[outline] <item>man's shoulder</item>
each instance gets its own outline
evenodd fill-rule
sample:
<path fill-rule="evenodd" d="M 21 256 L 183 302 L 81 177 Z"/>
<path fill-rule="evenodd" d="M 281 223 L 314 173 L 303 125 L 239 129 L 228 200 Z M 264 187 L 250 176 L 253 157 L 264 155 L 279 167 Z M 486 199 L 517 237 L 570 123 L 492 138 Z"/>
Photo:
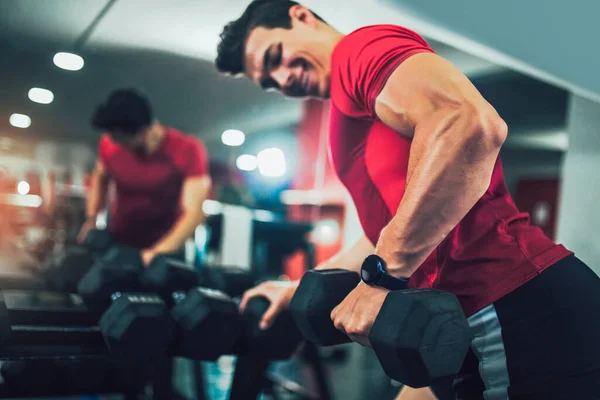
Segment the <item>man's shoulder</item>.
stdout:
<path fill-rule="evenodd" d="M 196 154 L 204 149 L 204 143 L 200 138 L 192 134 L 184 132 L 178 129 L 171 127 L 165 127 L 167 131 L 167 135 L 169 136 L 169 144 L 166 149 L 167 152 L 179 157 L 183 154 Z"/>
<path fill-rule="evenodd" d="M 379 39 L 388 37 L 411 38 L 421 38 L 419 34 L 408 28 L 399 25 L 387 24 L 377 24 L 375 25 L 369 25 L 358 28 L 345 35 L 342 39 L 336 46 L 334 50 L 333 57 L 334 60 L 342 58 L 354 50 L 358 50 L 360 53 L 360 48 L 371 44 Z"/>
<path fill-rule="evenodd" d="M 100 138 L 98 145 L 98 149 L 99 153 L 102 158 L 106 158 L 117 152 L 120 148 L 117 143 L 115 143 L 109 133 L 103 133 Z"/>
<path fill-rule="evenodd" d="M 185 146 L 195 144 L 202 143 L 201 139 L 198 137 L 189 133 L 184 132 L 176 128 L 168 126 L 164 126 L 170 139 L 173 143 L 177 145 L 181 145 Z"/>

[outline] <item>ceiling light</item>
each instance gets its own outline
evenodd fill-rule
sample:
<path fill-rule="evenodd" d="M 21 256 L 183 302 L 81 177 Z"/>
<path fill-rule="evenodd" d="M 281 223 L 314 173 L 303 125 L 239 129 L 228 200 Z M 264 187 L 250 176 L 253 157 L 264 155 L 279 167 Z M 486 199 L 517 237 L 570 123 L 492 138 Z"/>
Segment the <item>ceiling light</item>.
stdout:
<path fill-rule="evenodd" d="M 77 71 L 83 68 L 84 64 L 83 58 L 78 55 L 71 53 L 64 52 L 56 53 L 53 59 L 55 65 L 60 68 L 71 71 Z"/>
<path fill-rule="evenodd" d="M 243 144 L 245 140 L 245 134 L 239 130 L 230 129 L 223 132 L 221 138 L 224 145 L 231 146 L 239 146 Z"/>
<path fill-rule="evenodd" d="M 284 153 L 281 149 L 273 147 L 263 150 L 257 154 L 257 159 L 259 172 L 266 177 L 280 177 L 284 175 L 286 171 L 286 165 Z"/>
<path fill-rule="evenodd" d="M 33 88 L 28 91 L 28 96 L 30 100 L 36 103 L 43 104 L 51 104 L 54 99 L 54 95 L 50 90 L 39 88 Z"/>
<path fill-rule="evenodd" d="M 10 116 L 9 121 L 12 126 L 19 128 L 28 128 L 31 124 L 31 119 L 29 116 L 22 114 L 15 113 Z"/>
<path fill-rule="evenodd" d="M 30 189 L 30 185 L 25 181 L 20 181 L 17 186 L 17 192 L 21 195 L 26 195 L 29 193 Z"/>
<path fill-rule="evenodd" d="M 256 169 L 257 167 L 257 160 L 256 156 L 247 154 L 244 154 L 239 156 L 236 160 L 236 165 L 240 170 L 247 171 L 252 171 Z"/>

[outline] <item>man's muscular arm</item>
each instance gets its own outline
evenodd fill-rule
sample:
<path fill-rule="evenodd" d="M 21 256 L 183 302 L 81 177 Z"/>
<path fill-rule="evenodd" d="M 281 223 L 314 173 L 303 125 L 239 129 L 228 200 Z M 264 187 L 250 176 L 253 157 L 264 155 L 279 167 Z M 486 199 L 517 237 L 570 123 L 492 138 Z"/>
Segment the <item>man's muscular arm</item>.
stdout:
<path fill-rule="evenodd" d="M 388 262 L 388 271 L 395 276 L 410 276 L 478 201 L 487 190 L 498 154 L 507 134 L 507 126 L 490 104 L 486 102 L 467 78 L 454 65 L 434 54 L 425 53 L 412 56 L 401 64 L 392 74 L 376 99 L 375 110 L 377 117 L 397 132 L 412 139 L 405 192 L 396 214 L 383 231 L 376 251 Z"/>
<path fill-rule="evenodd" d="M 110 181 L 109 175 L 101 160 L 96 161 L 96 167 L 91 176 L 89 191 L 86 204 L 86 219 L 90 220 L 95 219 L 100 211 L 105 207 L 108 191 L 108 185 Z"/>
<path fill-rule="evenodd" d="M 86 219 L 81 227 L 76 239 L 79 243 L 83 242 L 88 232 L 96 227 L 96 219 L 100 211 L 105 207 L 108 193 L 108 188 L 110 181 L 110 176 L 101 160 L 97 160 L 96 167 L 91 176 L 89 189 L 86 200 Z"/>
<path fill-rule="evenodd" d="M 327 269 L 345 269 L 359 273 L 364 259 L 374 252 L 374 246 L 364 233 L 353 245 L 342 250 L 333 256 L 331 258 L 315 267 L 316 270 Z"/>
<path fill-rule="evenodd" d="M 211 178 L 207 175 L 196 177 L 190 177 L 185 180 L 183 185 L 181 197 L 182 214 L 171 229 L 155 244 L 151 250 L 152 256 L 157 254 L 174 252 L 182 248 L 188 238 L 192 236 L 195 230 L 204 220 L 204 214 L 202 208 L 203 201 L 207 199 L 211 185 Z"/>
<path fill-rule="evenodd" d="M 405 386 L 401 390 L 395 400 L 436 400 L 436 398 L 432 392 L 430 388 L 425 388 L 415 389 Z"/>

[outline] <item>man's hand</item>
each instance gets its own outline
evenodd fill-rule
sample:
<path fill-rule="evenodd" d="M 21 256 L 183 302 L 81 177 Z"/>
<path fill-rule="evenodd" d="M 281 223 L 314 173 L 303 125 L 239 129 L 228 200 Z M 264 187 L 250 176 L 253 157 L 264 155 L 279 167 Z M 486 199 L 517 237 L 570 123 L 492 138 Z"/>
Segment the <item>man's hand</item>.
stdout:
<path fill-rule="evenodd" d="M 259 324 L 259 328 L 264 330 L 270 327 L 279 313 L 287 309 L 298 285 L 298 281 L 267 281 L 245 292 L 242 297 L 239 308 L 241 313 L 243 313 L 248 303 L 252 298 L 261 296 L 267 298 L 271 304 L 264 314 Z"/>
<path fill-rule="evenodd" d="M 331 313 L 331 318 L 336 328 L 346 334 L 354 341 L 364 346 L 371 346 L 368 337 L 371 329 L 387 295 L 389 290 L 377 287 L 369 286 L 361 281 L 356 287 Z"/>
<path fill-rule="evenodd" d="M 96 223 L 95 219 L 87 219 L 82 225 L 78 234 L 76 238 L 77 242 L 77 243 L 82 244 L 90 230 L 95 229 L 96 227 Z"/>
<path fill-rule="evenodd" d="M 156 257 L 157 253 L 154 249 L 150 248 L 151 249 L 146 249 L 141 251 L 141 256 L 143 263 L 143 265 L 147 268 L 155 257 Z"/>

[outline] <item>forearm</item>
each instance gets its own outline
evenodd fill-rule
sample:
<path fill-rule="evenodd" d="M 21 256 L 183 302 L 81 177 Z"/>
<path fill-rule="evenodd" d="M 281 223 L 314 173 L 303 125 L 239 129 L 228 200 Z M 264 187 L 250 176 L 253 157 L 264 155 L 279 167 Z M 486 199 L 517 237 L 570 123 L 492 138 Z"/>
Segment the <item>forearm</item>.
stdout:
<path fill-rule="evenodd" d="M 178 219 L 172 228 L 153 246 L 153 250 L 157 253 L 168 253 L 178 251 L 184 246 L 185 242 L 188 238 L 192 237 L 198 225 L 202 224 L 204 220 L 204 214 L 199 210 L 197 211 L 188 211 L 183 213 Z"/>
<path fill-rule="evenodd" d="M 98 214 L 105 206 L 108 188 L 108 180 L 100 174 L 96 173 L 92 177 L 90 184 L 90 189 L 87 197 L 86 206 L 86 215 L 87 219 L 91 219 L 95 218 Z"/>
<path fill-rule="evenodd" d="M 363 235 L 351 246 L 339 252 L 331 258 L 315 267 L 315 269 L 332 269 L 336 268 L 343 269 L 359 272 L 363 261 L 366 257 L 374 252 L 374 247 L 367 237 Z"/>
<path fill-rule="evenodd" d="M 429 388 L 425 388 L 415 389 L 405 386 L 401 390 L 395 400 L 436 400 L 436 398 L 432 392 Z"/>
<path fill-rule="evenodd" d="M 402 200 L 395 216 L 385 229 L 389 231 L 387 237 L 394 241 L 391 245 L 396 253 L 389 272 L 397 276 L 410 276 L 469 211 L 487 190 L 505 132 L 495 132 L 502 129 L 502 123 L 480 125 L 480 121 L 470 114 L 458 111 L 440 117 L 437 121 L 433 119 L 429 124 L 418 128 L 421 132 L 416 131 L 411 148 L 411 161 L 408 172 L 409 180 Z"/>

